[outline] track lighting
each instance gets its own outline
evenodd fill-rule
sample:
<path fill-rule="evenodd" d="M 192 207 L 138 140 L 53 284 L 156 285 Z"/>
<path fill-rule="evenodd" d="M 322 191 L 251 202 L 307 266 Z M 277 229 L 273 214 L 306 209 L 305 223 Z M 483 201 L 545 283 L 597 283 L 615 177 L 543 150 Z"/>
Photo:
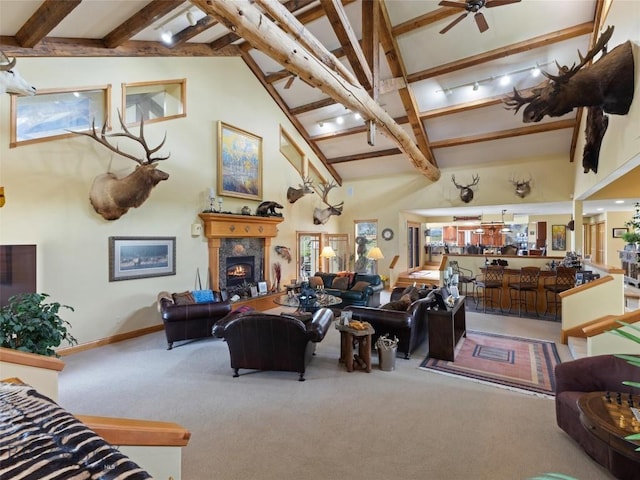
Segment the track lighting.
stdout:
<path fill-rule="evenodd" d="M 191 11 L 189 9 L 186 14 L 186 18 L 190 26 L 194 27 L 197 23 L 197 19 L 196 21 L 195 17 Z"/>
<path fill-rule="evenodd" d="M 356 113 L 347 112 L 345 114 L 316 121 L 316 122 L 319 127 L 323 127 L 326 125 L 333 123 L 340 125 L 344 124 L 347 119 L 351 118 L 351 120 L 359 122 L 364 122 L 363 118 L 361 114 L 356 112 Z"/>
<path fill-rule="evenodd" d="M 171 44 L 172 42 L 172 33 L 170 30 L 166 30 L 161 34 L 161 38 L 164 44 Z"/>

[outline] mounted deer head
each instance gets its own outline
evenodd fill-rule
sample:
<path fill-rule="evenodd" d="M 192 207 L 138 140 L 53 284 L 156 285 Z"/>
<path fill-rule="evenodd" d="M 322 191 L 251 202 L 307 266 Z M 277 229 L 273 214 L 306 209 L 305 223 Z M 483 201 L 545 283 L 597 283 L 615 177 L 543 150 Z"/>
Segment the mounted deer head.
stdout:
<path fill-rule="evenodd" d="M 144 137 L 144 120 L 140 120 L 140 136 L 133 135 L 127 128 L 119 111 L 118 114 L 123 132 L 106 135 L 107 122 L 105 121 L 100 136 L 97 134 L 94 121 L 90 132 L 80 132 L 74 131 L 73 133 L 90 137 L 110 150 L 134 161 L 139 164 L 135 170 L 126 177 L 118 178 L 110 172 L 99 175 L 95 178 L 90 191 L 90 201 L 96 212 L 107 220 L 114 220 L 119 218 L 131 208 L 139 207 L 148 197 L 152 188 L 160 182 L 169 178 L 169 174 L 157 169 L 157 162 L 169 158 L 169 155 L 161 157 L 152 157 L 152 155 L 162 148 L 166 140 L 166 134 L 161 143 L 155 148 L 149 148 Z M 123 137 L 128 138 L 140 144 L 146 153 L 146 159 L 138 158 L 134 155 L 123 152 L 116 146 L 109 143 L 108 137 Z"/>
<path fill-rule="evenodd" d="M 587 130 L 592 132 L 592 138 L 587 140 L 583 154 L 583 166 L 586 174 L 589 170 L 597 171 L 599 149 L 606 127 L 603 113 L 626 115 L 629 111 L 634 95 L 634 62 L 631 43 L 628 41 L 615 47 L 611 52 L 607 53 L 607 43 L 614 32 L 611 26 L 599 37 L 597 44 L 583 57 L 579 51 L 580 63 L 571 67 L 561 66 L 556 62 L 559 72 L 556 76 L 542 72 L 549 79 L 530 90 L 530 95 L 523 95 L 514 88 L 513 94 L 504 100 L 508 109 L 513 109 L 515 114 L 522 106 L 527 105 L 523 112 L 523 122 L 539 122 L 546 115 L 553 117 L 563 115 L 578 107 L 591 107 L 590 115 L 587 119 Z M 599 52 L 603 52 L 601 58 L 593 64 L 587 65 Z"/>
<path fill-rule="evenodd" d="M 294 203 L 305 195 L 314 193 L 314 190 L 311 188 L 313 183 L 312 179 L 309 177 L 303 177 L 303 184 L 299 184 L 299 188 L 296 189 L 290 186 L 287 191 L 287 199 L 290 203 Z"/>
<path fill-rule="evenodd" d="M 15 56 L 11 61 L 1 50 L 0 52 L 0 94 L 7 93 L 11 95 L 24 96 L 33 96 L 36 92 L 36 88 L 23 79 L 15 68 L 16 62 Z"/>
<path fill-rule="evenodd" d="M 339 216 L 342 213 L 344 201 L 336 205 L 332 205 L 328 202 L 327 198 L 329 191 L 338 186 L 333 181 L 327 184 L 323 184 L 319 186 L 322 193 L 322 201 L 329 207 L 324 209 L 316 208 L 314 210 L 313 216 L 314 224 L 319 225 L 324 224 L 328 221 L 330 216 L 335 215 Z"/>
<path fill-rule="evenodd" d="M 515 194 L 521 198 L 525 197 L 531 192 L 531 188 L 530 184 L 532 180 L 531 175 L 528 180 L 518 180 L 514 177 L 509 179 L 510 183 L 515 187 Z"/>
<path fill-rule="evenodd" d="M 473 175 L 472 180 L 474 181 L 470 184 L 465 186 L 458 185 L 455 180 L 455 175 L 452 175 L 452 181 L 456 187 L 460 189 L 460 198 L 464 203 L 468 203 L 473 200 L 474 194 L 473 190 L 470 188 L 478 184 L 479 180 L 479 175 Z"/>

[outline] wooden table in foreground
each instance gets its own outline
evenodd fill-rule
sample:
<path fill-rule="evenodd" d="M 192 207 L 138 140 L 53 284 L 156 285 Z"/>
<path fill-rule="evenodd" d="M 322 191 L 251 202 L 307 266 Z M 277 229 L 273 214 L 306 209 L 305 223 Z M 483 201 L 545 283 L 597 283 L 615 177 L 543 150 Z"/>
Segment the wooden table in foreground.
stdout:
<path fill-rule="evenodd" d="M 348 372 L 354 371 L 354 357 L 357 365 L 368 373 L 371 373 L 371 341 L 372 335 L 376 331 L 370 326 L 364 330 L 360 330 L 336 323 L 335 326 L 340 331 L 341 337 L 340 357 L 339 362 L 344 363 Z M 359 345 L 358 354 L 354 356 L 353 352 L 353 346 L 356 341 Z"/>
<path fill-rule="evenodd" d="M 624 440 L 627 435 L 640 433 L 640 420 L 636 418 L 628 402 L 629 394 L 625 393 L 619 394 L 612 391 L 608 400 L 605 392 L 591 392 L 583 395 L 578 401 L 578 406 L 580 410 L 580 418 L 583 426 L 593 434 L 608 444 L 609 448 L 628 458 L 637 461 L 640 469 L 640 453 L 634 450 L 640 446 L 640 442 L 636 441 Z M 633 408 L 640 408 L 640 396 L 632 395 Z"/>
<path fill-rule="evenodd" d="M 428 313 L 428 329 L 429 357 L 450 361 L 454 361 L 455 353 L 455 348 L 461 337 L 466 336 L 466 327 L 465 296 L 460 296 L 453 307 L 445 310 L 430 310 Z"/>

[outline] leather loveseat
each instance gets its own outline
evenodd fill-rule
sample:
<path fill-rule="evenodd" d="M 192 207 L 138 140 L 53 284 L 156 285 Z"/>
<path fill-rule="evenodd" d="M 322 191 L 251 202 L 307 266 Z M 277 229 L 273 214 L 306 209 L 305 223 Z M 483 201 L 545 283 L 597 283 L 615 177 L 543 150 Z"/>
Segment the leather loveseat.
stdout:
<path fill-rule="evenodd" d="M 169 350 L 173 348 L 173 343 L 177 341 L 201 338 L 211 336 L 212 328 L 216 322 L 227 315 L 231 310 L 231 305 L 228 300 L 223 301 L 216 296 L 217 301 L 204 303 L 177 304 L 173 295 L 165 291 L 158 294 L 158 309 L 162 318 Z"/>
<path fill-rule="evenodd" d="M 555 397 L 557 425 L 579 444 L 589 456 L 606 468 L 617 478 L 623 480 L 636 480 L 640 478 L 640 452 L 636 462 L 618 453 L 605 442 L 586 429 L 581 422 L 578 400 L 583 394 L 596 391 L 640 394 L 640 389 L 623 385 L 622 381 L 637 381 L 640 377 L 640 369 L 613 355 L 600 355 L 558 364 L 555 369 L 556 393 Z"/>
<path fill-rule="evenodd" d="M 341 308 L 348 305 L 369 306 L 374 306 L 376 307 L 380 305 L 380 292 L 384 289 L 384 285 L 379 275 L 374 275 L 359 273 L 344 276 L 334 273 L 316 272 L 315 277 L 321 278 L 327 294 L 333 295 L 342 298 L 342 303 L 337 307 Z M 311 286 L 314 287 L 313 282 L 310 281 Z M 338 283 L 343 283 L 339 287 Z"/>
<path fill-rule="evenodd" d="M 323 340 L 334 318 L 332 310 L 326 308 L 322 308 L 313 313 L 311 320 L 305 323 L 299 319 L 291 316 L 271 314 L 253 311 L 229 315 L 215 324 L 212 335 L 225 339 L 229 349 L 231 366 L 234 371 L 233 377 L 238 377 L 240 369 L 291 371 L 299 373 L 299 381 L 303 381 L 306 367 L 315 351 L 315 344 Z"/>
<path fill-rule="evenodd" d="M 427 299 L 428 290 L 419 290 L 420 298 L 410 303 L 406 310 L 395 310 L 356 306 L 348 306 L 343 310 L 352 312 L 352 319 L 369 322 L 375 331 L 372 337 L 372 345 L 374 345 L 378 337 L 386 334 L 391 338 L 398 337 L 397 353 L 403 352 L 405 359 L 409 359 L 412 352 L 428 338 L 428 308 L 431 304 L 431 299 Z M 395 287 L 392 292 L 390 298 L 392 302 L 399 300 L 405 291 L 405 287 Z"/>

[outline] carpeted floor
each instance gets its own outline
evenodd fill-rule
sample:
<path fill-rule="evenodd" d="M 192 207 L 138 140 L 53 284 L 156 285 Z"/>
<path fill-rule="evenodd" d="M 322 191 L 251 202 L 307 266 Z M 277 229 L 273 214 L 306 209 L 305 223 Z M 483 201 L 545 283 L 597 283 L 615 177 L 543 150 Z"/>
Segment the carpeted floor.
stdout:
<path fill-rule="evenodd" d="M 477 382 L 550 397 L 554 396 L 555 385 L 554 372 L 555 365 L 561 362 L 555 343 L 548 341 L 483 332 L 469 331 L 466 337 L 460 342 L 456 351 L 455 362 L 446 361 L 427 357 L 420 365 L 421 369 L 464 378 Z"/>

